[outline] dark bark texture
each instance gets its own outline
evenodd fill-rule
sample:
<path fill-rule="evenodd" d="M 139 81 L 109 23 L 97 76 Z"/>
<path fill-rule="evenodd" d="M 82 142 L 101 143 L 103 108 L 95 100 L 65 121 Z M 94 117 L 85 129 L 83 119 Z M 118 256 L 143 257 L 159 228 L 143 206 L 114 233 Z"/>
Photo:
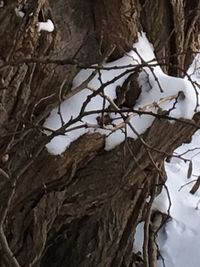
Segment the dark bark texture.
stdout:
<path fill-rule="evenodd" d="M 0 266 L 5 267 L 113 267 L 156 266 L 152 265 L 145 266 L 142 258 L 133 253 L 134 235 L 137 225 L 146 215 L 146 199 L 152 192 L 158 172 L 154 165 L 160 167 L 159 184 L 163 184 L 165 178 L 163 164 L 166 154 L 155 152 L 161 150 L 169 154 L 182 143 L 190 139 L 196 128 L 180 122 L 172 124 L 163 119 L 157 119 L 142 137 L 154 150 L 145 147 L 141 140 L 128 140 L 109 152 L 104 151 L 104 136 L 96 133 L 80 137 L 60 156 L 51 156 L 44 147 L 49 141 L 49 137 L 44 134 L 41 127 L 52 108 L 69 95 L 73 79 L 79 70 L 78 64 L 45 64 L 34 62 L 23 63 L 23 59 L 38 58 L 67 59 L 87 65 L 101 61 L 114 44 L 115 48 L 108 61 L 121 57 L 125 51 L 129 51 L 137 38 L 138 31 L 144 30 L 155 47 L 158 62 L 164 63 L 163 68 L 167 73 L 182 75 L 194 56 L 191 51 L 197 52 L 199 48 L 199 1 L 173 0 L 99 0 L 93 1 L 65 0 L 32 0 L 26 1 L 4 0 L 0 12 L 0 173 Z M 55 31 L 51 33 L 45 32 L 37 33 L 37 21 L 45 21 L 50 18 L 55 22 Z M 22 10 L 26 13 L 23 18 L 16 16 L 16 9 Z M 200 123 L 200 118 L 197 113 L 193 121 Z M 3 242 L 5 237 L 7 243 Z"/>

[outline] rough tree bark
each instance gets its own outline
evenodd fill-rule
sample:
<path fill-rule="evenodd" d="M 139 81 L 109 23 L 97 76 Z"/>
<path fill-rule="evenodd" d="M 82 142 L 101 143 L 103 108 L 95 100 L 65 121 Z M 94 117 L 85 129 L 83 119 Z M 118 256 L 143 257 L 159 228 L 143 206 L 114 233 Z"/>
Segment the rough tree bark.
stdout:
<path fill-rule="evenodd" d="M 168 73 L 181 75 L 193 58 L 192 52 L 198 51 L 199 47 L 198 43 L 200 22 L 199 17 L 199 1 L 181 0 L 98 0 L 94 1 L 62 0 L 34 0 L 24 1 L 8 0 L 1 1 L 0 16 L 0 76 L 0 191 L 0 266 L 4 267 L 38 267 L 91 266 L 108 267 L 155 266 L 152 262 L 148 265 L 132 251 L 136 226 L 146 215 L 146 199 L 152 192 L 158 172 L 154 164 L 160 168 L 159 183 L 164 183 L 164 172 L 162 167 L 166 154 L 155 151 L 162 150 L 169 154 L 181 143 L 190 139 L 196 128 L 180 122 L 171 125 L 165 120 L 156 120 L 152 126 L 142 137 L 148 145 L 155 148 L 155 150 L 146 149 L 140 140 L 128 140 L 110 152 L 104 152 L 104 136 L 96 134 L 82 136 L 76 141 L 61 156 L 51 156 L 44 147 L 50 139 L 42 132 L 41 127 L 50 110 L 69 94 L 73 78 L 80 69 L 74 61 L 87 65 L 101 61 L 104 55 L 113 45 L 117 45 L 109 60 L 116 59 L 129 50 L 137 38 L 138 31 L 144 30 L 155 47 L 158 60 L 166 65 L 162 68 Z M 37 21 L 46 21 L 49 17 L 53 20 L 56 28 L 53 33 L 37 32 Z M 65 64 L 44 64 L 35 62 L 27 59 L 41 57 L 68 59 Z M 25 11 L 25 15 L 22 19 L 16 15 L 17 9 Z M 200 119 L 197 113 L 193 121 L 200 123 Z"/>

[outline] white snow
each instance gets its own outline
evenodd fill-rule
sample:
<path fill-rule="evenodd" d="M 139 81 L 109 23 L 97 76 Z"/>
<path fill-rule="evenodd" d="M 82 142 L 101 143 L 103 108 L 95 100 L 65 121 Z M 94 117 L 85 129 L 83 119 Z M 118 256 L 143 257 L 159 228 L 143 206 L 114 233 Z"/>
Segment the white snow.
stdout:
<path fill-rule="evenodd" d="M 38 22 L 38 32 L 45 31 L 49 32 L 53 32 L 55 28 L 53 23 L 52 20 L 49 19 L 45 22 Z"/>
<path fill-rule="evenodd" d="M 141 61 L 137 54 L 133 51 L 131 51 L 122 58 L 110 63 L 105 64 L 105 67 L 112 68 L 121 65 L 122 69 L 99 70 L 101 73 L 101 82 L 100 83 L 99 75 L 97 75 L 89 82 L 88 87 L 96 90 L 103 84 L 110 81 L 132 67 L 123 67 L 129 65 L 129 64 L 136 65 Z M 60 108 L 64 121 L 67 122 L 72 118 L 76 118 L 80 112 L 82 106 L 88 96 L 92 94 L 90 90 L 85 88 L 73 96 L 62 103 Z M 93 132 L 95 129 L 81 128 L 83 129 L 74 130 L 66 134 L 66 136 L 57 136 L 47 145 L 48 151 L 53 154 L 61 154 L 75 140 L 86 132 Z M 151 46 L 146 38 L 144 34 L 142 34 L 139 39 L 138 43 L 134 46 L 140 53 L 145 55 L 145 61 L 152 60 L 154 57 Z M 104 90 L 104 94 L 112 100 L 116 97 L 116 91 L 115 93 L 116 86 L 121 85 L 130 74 L 128 73 L 107 86 Z M 61 120 L 58 113 L 58 109 L 54 109 L 51 113 L 50 117 L 45 121 L 45 127 L 55 130 L 61 127 Z M 108 136 L 106 143 L 106 148 L 110 149 L 123 141 L 125 137 L 121 130 L 119 130 Z M 103 109 L 104 98 L 98 95 L 91 99 L 86 108 L 85 111 L 89 111 Z M 93 71 L 92 69 L 87 69 L 79 72 L 73 82 L 73 88 L 77 87 L 91 75 Z M 98 114 L 86 116 L 83 119 L 70 127 L 73 127 L 88 124 L 92 124 L 97 125 L 97 118 Z M 137 130 L 140 132 L 146 130 L 147 126 L 141 120 L 148 117 L 148 126 L 150 126 L 153 118 L 146 116 L 137 117 L 133 120 L 136 125 L 138 121 Z M 136 137 L 134 133 L 128 128 L 128 136 Z M 103 134 L 109 134 L 110 131 L 103 129 L 98 130 Z M 110 104 L 107 99 L 105 102 L 104 108 L 107 108 Z M 121 119 L 114 122 L 120 123 L 124 121 Z M 110 117 L 115 118 L 115 113 Z"/>
<path fill-rule="evenodd" d="M 192 174 L 190 178 L 187 178 L 189 163 L 177 158 L 173 158 L 169 163 L 165 163 L 165 167 L 167 174 L 166 186 L 168 189 L 171 203 L 170 212 L 171 219 L 163 227 L 159 233 L 157 240 L 161 254 L 163 258 L 166 267 L 200 267 L 200 210 L 198 206 L 200 199 L 200 190 L 199 188 L 195 194 L 191 194 L 190 191 L 194 184 L 200 174 L 200 130 L 194 134 L 191 144 L 184 144 L 175 151 L 175 155 L 182 155 L 186 159 L 192 160 Z M 162 192 L 155 200 L 153 204 L 153 210 L 156 209 L 167 214 L 169 206 L 169 199 L 166 193 L 166 189 L 164 187 Z M 134 251 L 142 251 L 144 222 L 143 222 L 138 225 L 135 238 L 136 238 L 134 245 Z M 163 263 L 161 259 L 158 259 L 158 267 L 163 267 Z"/>
<path fill-rule="evenodd" d="M 200 54 L 198 53 L 193 61 L 193 62 L 189 68 L 187 72 L 187 73 L 191 79 L 195 82 L 199 82 L 200 80 Z"/>
<path fill-rule="evenodd" d="M 186 79 L 179 78 L 166 75 L 160 68 L 155 68 L 154 73 L 157 78 L 156 81 L 149 69 L 146 69 L 146 71 L 149 75 L 149 79 L 152 89 L 148 85 L 144 85 L 143 93 L 140 98 L 142 103 L 139 102 L 139 105 L 144 105 L 149 104 L 154 102 L 152 101 L 159 101 L 161 98 L 170 96 L 175 95 L 181 91 L 184 93 L 185 97 L 183 100 L 179 100 L 177 104 L 175 109 L 170 112 L 170 116 L 177 118 L 183 118 L 190 119 L 193 117 L 196 104 L 196 94 L 193 86 L 191 82 Z M 166 102 L 159 106 L 163 109 L 168 110 L 173 107 L 174 101 Z M 163 90 L 163 93 L 160 92 L 160 86 Z M 145 82 L 142 80 L 141 85 Z"/>
<path fill-rule="evenodd" d="M 156 198 L 153 203 L 152 208 L 154 210 L 158 210 L 163 213 L 167 213 L 166 214 L 168 213 L 169 206 L 170 208 L 170 203 L 168 194 L 167 189 L 166 187 L 163 187 L 162 191 Z"/>
<path fill-rule="evenodd" d="M 71 118 L 75 119 L 80 114 L 81 108 L 87 97 L 92 95 L 93 91 L 99 90 L 101 83 L 111 82 L 106 86 L 103 91 L 107 98 L 104 104 L 104 97 L 99 95 L 91 98 L 90 102 L 86 106 L 85 111 L 90 111 L 101 110 L 108 107 L 110 104 L 108 97 L 111 102 L 116 98 L 116 86 L 124 84 L 123 83 L 132 72 L 122 75 L 125 71 L 129 70 L 142 62 L 149 62 L 148 66 L 144 67 L 139 76 L 139 83 L 142 89 L 142 92 L 136 104 L 135 109 L 143 109 L 145 106 L 145 110 L 156 112 L 157 108 L 153 103 L 160 101 L 159 107 L 166 110 L 172 109 L 169 115 L 176 118 L 185 118 L 190 119 L 193 117 L 197 103 L 196 87 L 189 81 L 187 77 L 183 79 L 169 76 L 165 74 L 157 64 L 152 46 L 148 41 L 144 33 L 140 33 L 138 41 L 134 46 L 132 50 L 116 61 L 104 64 L 104 69 L 99 70 L 100 75 L 96 75 L 88 84 L 87 88 L 80 91 L 62 103 L 60 108 L 64 123 L 69 122 Z M 107 136 L 106 140 L 105 149 L 110 150 L 125 140 L 125 136 L 133 138 L 137 138 L 138 134 L 142 134 L 152 123 L 155 117 L 148 115 L 139 116 L 130 112 L 123 115 L 129 116 L 129 124 L 123 123 L 123 119 L 117 114 L 112 113 L 110 116 L 113 121 L 106 127 L 102 128 L 97 124 L 97 117 L 101 114 L 95 114 L 82 117 L 81 120 L 67 127 L 67 131 L 66 135 L 54 137 L 47 147 L 48 151 L 53 154 L 61 154 L 68 148 L 70 144 L 84 134 L 90 132 L 98 131 Z M 61 125 L 61 117 L 58 113 L 58 109 L 55 108 L 45 123 L 45 127 L 57 130 Z M 92 69 L 86 69 L 80 71 L 73 81 L 73 90 L 89 77 L 93 71 Z M 175 100 L 170 99 L 171 96 L 176 95 L 181 91 L 185 94 L 183 99 L 178 99 L 178 103 L 173 107 Z M 196 81 L 199 70 L 194 70 L 194 65 L 189 72 L 193 71 L 191 78 Z M 39 30 L 49 29 L 48 23 L 40 23 Z M 70 132 L 71 127 L 80 127 Z M 110 81 L 117 77 L 119 77 L 113 82 Z M 162 102 L 161 99 L 167 99 Z"/>
<path fill-rule="evenodd" d="M 190 191 L 200 173 L 200 131 L 197 131 L 193 137 L 191 143 L 183 145 L 176 150 L 176 153 L 181 154 L 185 152 L 184 157 L 192 160 L 193 166 L 191 178 L 187 179 L 188 163 L 186 163 L 182 160 L 178 159 L 173 159 L 170 163 L 166 163 L 167 179 L 166 185 L 169 191 L 171 201 L 172 205 L 170 209 L 170 213 L 172 220 L 168 222 L 158 237 L 158 241 L 161 253 L 165 261 L 167 267 L 200 267 L 200 211 L 198 208 L 198 203 L 200 199 L 200 189 L 195 194 L 191 194 Z M 161 260 L 157 266 L 162 266 Z M 190 149 L 195 149 L 195 150 L 187 152 Z"/>

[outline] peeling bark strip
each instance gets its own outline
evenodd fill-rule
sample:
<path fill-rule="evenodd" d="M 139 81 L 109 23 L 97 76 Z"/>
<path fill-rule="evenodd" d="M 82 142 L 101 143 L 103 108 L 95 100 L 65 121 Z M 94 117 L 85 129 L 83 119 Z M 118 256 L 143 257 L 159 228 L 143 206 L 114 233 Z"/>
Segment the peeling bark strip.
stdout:
<path fill-rule="evenodd" d="M 173 9 L 173 17 L 175 30 L 176 42 L 176 50 L 178 55 L 180 55 L 177 58 L 178 62 L 177 62 L 179 67 L 182 69 L 184 69 L 184 59 L 183 55 L 184 51 L 185 33 L 185 23 L 184 4 L 184 0 L 171 0 L 171 2 Z"/>
<path fill-rule="evenodd" d="M 134 267 L 143 265 L 143 259 L 134 254 L 132 250 L 136 227 L 139 221 L 147 217 L 146 199 L 152 192 L 158 172 L 158 167 L 176 147 L 192 136 L 196 129 L 195 123 L 189 125 L 178 122 L 170 124 L 160 116 L 146 133 L 137 140 L 128 140 L 110 152 L 104 152 L 104 137 L 96 133 L 80 137 L 67 151 L 60 156 L 49 155 L 44 146 L 48 138 L 44 135 L 42 127 L 44 120 L 53 107 L 60 103 L 63 97 L 69 96 L 73 78 L 79 70 L 79 66 L 75 64 L 45 64 L 41 62 L 28 62 L 12 65 L 7 62 L 17 62 L 24 58 L 70 59 L 88 65 L 102 61 L 102 56 L 116 44 L 116 48 L 110 59 L 117 58 L 130 49 L 137 38 L 138 30 L 144 29 L 155 47 L 158 60 L 167 64 L 166 71 L 173 72 L 175 66 L 177 73 L 180 68 L 186 69 L 193 56 L 192 51 L 198 51 L 200 23 L 199 14 L 199 1 L 136 0 L 132 1 L 118 0 L 105 1 L 53 0 L 33 0 L 27 1 L 7 0 L 0 8 L 0 19 L 1 23 L 0 36 L 0 128 L 0 267 L 76 267 Z M 153 226 L 147 224 L 146 233 L 149 237 L 147 249 L 153 254 L 148 266 L 154 267 L 156 263 L 157 250 L 154 243 L 155 234 Z M 46 21 L 50 18 L 56 27 L 53 32 L 38 32 L 38 22 Z M 24 12 L 24 17 L 16 16 L 16 8 Z M 132 94 L 134 102 L 139 92 L 138 86 Z M 159 184 L 164 184 L 164 175 L 159 175 Z M 200 125 L 200 117 L 196 114 L 194 121 Z M 193 191 L 200 185 L 196 184 Z"/>

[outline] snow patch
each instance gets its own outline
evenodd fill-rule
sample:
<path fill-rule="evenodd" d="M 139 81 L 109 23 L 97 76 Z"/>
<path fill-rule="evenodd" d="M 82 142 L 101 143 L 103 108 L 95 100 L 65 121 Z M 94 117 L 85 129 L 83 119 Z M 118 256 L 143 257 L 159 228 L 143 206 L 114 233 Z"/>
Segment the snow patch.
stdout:
<path fill-rule="evenodd" d="M 130 74 L 134 72 L 134 68 L 140 64 L 145 64 L 139 76 L 138 80 L 142 91 L 134 109 L 151 111 L 157 113 L 158 107 L 152 103 L 158 102 L 161 109 L 170 111 L 170 116 L 177 118 L 182 118 L 191 119 L 196 111 L 197 103 L 197 89 L 186 76 L 184 79 L 169 76 L 164 73 L 156 61 L 152 46 L 147 39 L 145 34 L 141 33 L 138 38 L 138 42 L 134 45 L 132 50 L 121 58 L 115 61 L 104 64 L 104 69 L 100 69 L 98 74 L 89 82 L 87 87 L 72 96 L 61 104 L 59 113 L 57 108 L 52 111 L 44 126 L 56 131 L 62 126 L 62 121 L 67 124 L 65 135 L 55 137 L 47 146 L 48 151 L 53 154 L 61 154 L 68 148 L 71 143 L 85 133 L 97 131 L 106 136 L 105 145 L 105 150 L 110 150 L 124 141 L 126 137 L 130 137 L 136 139 L 138 135 L 144 133 L 149 126 L 150 128 L 155 116 L 145 115 L 140 116 L 131 112 L 124 113 L 124 117 L 128 118 L 128 123 L 124 124 L 124 119 L 117 113 L 109 113 L 111 122 L 103 128 L 97 123 L 97 118 L 102 113 L 94 113 L 97 110 L 107 109 L 113 102 L 116 97 L 116 87 L 121 86 Z M 90 69 L 86 69 L 80 71 L 74 79 L 73 84 L 72 92 L 92 75 L 94 70 Z M 85 108 L 85 112 L 93 112 L 93 114 L 82 116 L 81 112 L 81 108 L 88 98 L 91 98 Z M 101 88 L 101 85 L 107 83 L 107 84 L 101 93 L 93 97 L 93 93 Z M 193 71 L 191 78 L 197 79 L 197 74 L 192 67 L 189 71 Z M 70 120 L 75 119 L 79 116 L 80 120 L 70 124 Z M 45 24 L 40 24 L 39 30 L 44 30 L 44 28 L 50 26 L 41 26 Z M 179 92 L 183 95 L 178 97 Z"/>
<path fill-rule="evenodd" d="M 45 22 L 38 22 L 38 32 L 45 31 L 49 32 L 53 32 L 55 28 L 53 23 L 52 20 L 49 19 Z"/>
<path fill-rule="evenodd" d="M 200 174 L 200 129 L 194 134 L 190 144 L 184 144 L 177 149 L 174 153 L 176 155 L 182 155 L 187 159 L 192 160 L 192 175 L 188 180 L 187 175 L 189 163 L 177 158 L 173 158 L 169 163 L 165 163 L 165 167 L 167 175 L 166 187 L 167 187 L 169 194 L 171 203 L 170 212 L 171 219 L 166 223 L 160 231 L 157 238 L 157 242 L 166 267 L 199 267 L 200 237 L 200 211 L 198 208 L 198 204 L 200 200 L 200 190 L 199 188 L 195 194 L 191 194 L 190 191 Z M 168 194 L 166 194 L 166 188 L 164 187 L 162 192 L 154 201 L 152 209 L 155 210 L 159 210 L 167 214 L 169 206 L 169 201 Z M 137 226 L 134 245 L 134 252 L 142 251 L 144 230 L 143 223 L 141 223 Z M 158 267 L 163 267 L 163 262 L 160 258 L 158 261 Z"/>

